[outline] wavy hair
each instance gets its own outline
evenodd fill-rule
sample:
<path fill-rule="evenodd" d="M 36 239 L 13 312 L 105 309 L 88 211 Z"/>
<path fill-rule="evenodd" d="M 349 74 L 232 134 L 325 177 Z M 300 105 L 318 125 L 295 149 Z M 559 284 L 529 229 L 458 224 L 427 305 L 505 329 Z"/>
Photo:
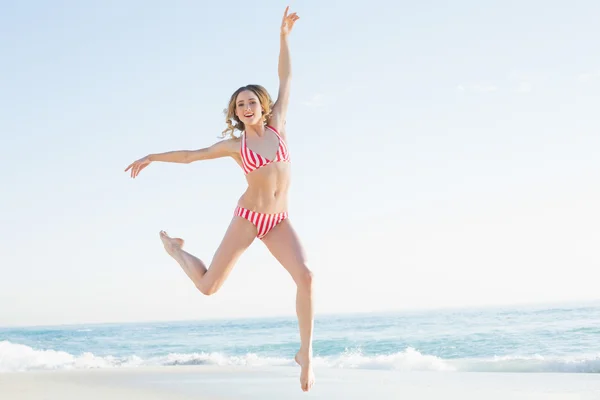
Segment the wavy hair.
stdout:
<path fill-rule="evenodd" d="M 264 111 L 262 115 L 262 119 L 265 124 L 272 112 L 273 102 L 267 90 L 262 85 L 251 84 L 238 88 L 231 96 L 228 106 L 224 111 L 227 127 L 222 133 L 222 138 L 228 137 L 233 138 L 238 138 L 235 134 L 236 129 L 242 133 L 245 129 L 245 125 L 237 116 L 235 112 L 237 96 L 242 92 L 248 90 L 252 91 L 258 98 L 262 108 Z"/>

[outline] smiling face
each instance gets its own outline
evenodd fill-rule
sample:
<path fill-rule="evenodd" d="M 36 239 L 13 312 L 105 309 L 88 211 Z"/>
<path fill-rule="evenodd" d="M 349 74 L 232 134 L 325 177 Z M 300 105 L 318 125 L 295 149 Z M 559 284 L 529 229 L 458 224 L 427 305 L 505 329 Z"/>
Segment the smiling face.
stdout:
<path fill-rule="evenodd" d="M 256 126 L 268 122 L 272 111 L 273 103 L 268 91 L 261 85 L 252 84 L 238 88 L 231 96 L 228 103 L 228 107 L 224 111 L 226 117 L 225 120 L 227 127 L 223 132 L 224 137 L 227 136 L 233 138 L 237 137 L 234 134 L 236 130 L 241 132 L 245 130 L 247 126 Z"/>
<path fill-rule="evenodd" d="M 237 95 L 235 106 L 235 113 L 239 120 L 243 122 L 245 126 L 255 125 L 261 122 L 264 111 L 257 94 L 250 90 L 244 90 Z"/>

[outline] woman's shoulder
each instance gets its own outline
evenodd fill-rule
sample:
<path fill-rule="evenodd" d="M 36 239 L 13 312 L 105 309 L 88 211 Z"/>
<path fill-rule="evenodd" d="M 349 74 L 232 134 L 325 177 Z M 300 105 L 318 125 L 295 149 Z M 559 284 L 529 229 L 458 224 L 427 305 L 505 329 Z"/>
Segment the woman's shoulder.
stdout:
<path fill-rule="evenodd" d="M 241 141 L 242 133 L 238 136 L 229 135 L 226 137 L 222 137 L 221 140 L 217 141 L 215 145 L 219 144 L 225 146 L 233 144 L 238 143 Z"/>
<path fill-rule="evenodd" d="M 228 153 L 235 153 L 238 149 L 240 145 L 241 137 L 229 137 L 218 141 L 214 143 L 211 147 L 216 150 L 224 151 Z"/>

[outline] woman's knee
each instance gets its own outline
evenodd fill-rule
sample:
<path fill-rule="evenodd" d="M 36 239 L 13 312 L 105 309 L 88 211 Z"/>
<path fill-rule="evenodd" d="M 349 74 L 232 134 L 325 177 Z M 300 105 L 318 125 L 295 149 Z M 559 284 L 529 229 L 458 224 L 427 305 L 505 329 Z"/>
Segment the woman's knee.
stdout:
<path fill-rule="evenodd" d="M 207 285 L 202 283 L 196 284 L 196 288 L 203 294 L 207 296 L 210 296 L 214 294 L 218 291 L 219 287 L 219 286 L 215 284 L 211 284 Z"/>
<path fill-rule="evenodd" d="M 312 290 L 314 277 L 314 274 L 305 264 L 297 275 L 295 280 L 298 287 L 302 289 L 308 290 Z"/>

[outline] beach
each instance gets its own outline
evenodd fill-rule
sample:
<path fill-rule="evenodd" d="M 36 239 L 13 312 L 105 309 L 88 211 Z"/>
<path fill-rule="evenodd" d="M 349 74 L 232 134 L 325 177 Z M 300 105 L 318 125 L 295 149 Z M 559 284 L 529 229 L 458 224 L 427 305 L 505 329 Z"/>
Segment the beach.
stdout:
<path fill-rule="evenodd" d="M 227 400 L 236 399 L 419 400 L 600 400 L 600 293 L 595 275 L 600 265 L 599 111 L 600 57 L 592 51 L 600 34 L 600 1 L 587 0 L 576 5 L 508 1 L 447 3 L 276 1 L 180 2 L 9 2 L 2 9 L 3 75 L 0 113 L 1 153 L 0 240 L 0 400 Z M 310 393 L 301 391 L 299 358 L 309 352 L 316 381 Z"/>
<path fill-rule="evenodd" d="M 69 400 L 81 399 L 92 400 L 109 399 L 114 400 L 135 399 L 154 400 L 163 399 L 230 400 L 235 399 L 288 400 L 309 398 L 320 399 L 414 399 L 433 400 L 443 399 L 480 400 L 521 400 L 600 400 L 600 380 L 597 374 L 449 372 L 408 372 L 373 370 L 346 370 L 326 368 L 317 369 L 317 383 L 311 392 L 305 394 L 299 389 L 297 377 L 298 369 L 293 367 L 275 368 L 195 366 L 179 366 L 175 367 L 160 367 L 36 372 L 0 374 L 0 398 L 14 400 L 54 399 Z"/>
<path fill-rule="evenodd" d="M 294 317 L 201 321 L 193 321 L 0 328 L 0 400 L 58 399 L 62 400 L 179 399 L 214 400 L 249 399 L 271 400 L 316 399 L 401 399 L 572 400 L 600 400 L 600 307 L 588 305 L 575 307 L 557 307 L 448 310 L 359 315 L 317 316 L 314 349 L 315 386 L 310 393 L 301 392 L 299 382 L 300 369 L 292 359 L 299 343 Z"/>

